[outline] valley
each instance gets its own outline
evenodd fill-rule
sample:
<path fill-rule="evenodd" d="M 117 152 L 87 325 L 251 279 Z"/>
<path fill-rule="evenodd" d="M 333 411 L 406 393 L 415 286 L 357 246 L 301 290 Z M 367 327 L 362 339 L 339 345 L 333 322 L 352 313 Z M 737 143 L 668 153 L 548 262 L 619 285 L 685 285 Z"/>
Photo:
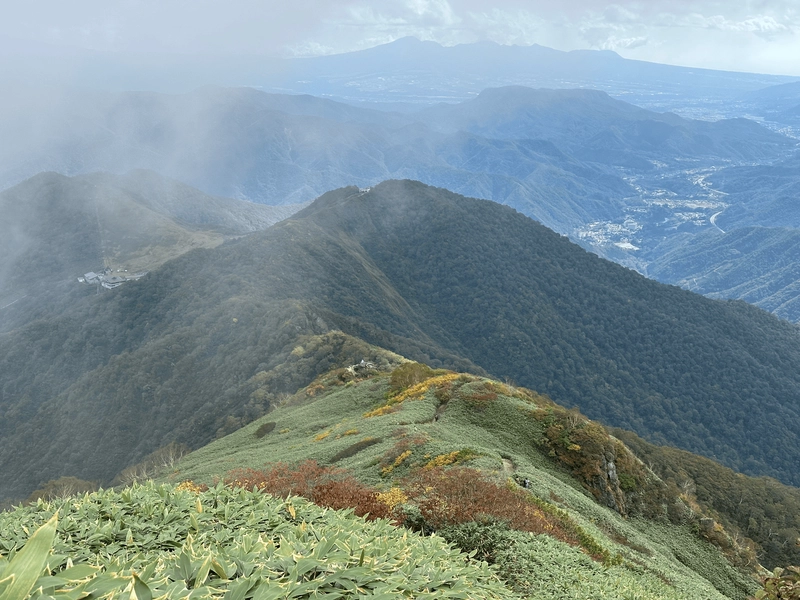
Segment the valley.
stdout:
<path fill-rule="evenodd" d="M 614 221 L 592 222 L 576 230 L 572 237 L 602 256 L 612 247 L 631 251 L 630 266 L 639 265 L 643 273 L 647 274 L 648 257 L 652 256 L 656 246 L 666 238 L 682 233 L 696 233 L 711 228 L 719 229 L 715 222 L 728 206 L 724 192 L 714 189 L 707 180 L 709 176 L 724 167 L 713 166 L 670 171 L 665 165 L 655 165 L 659 173 L 631 175 L 623 178 L 635 191 L 637 195 L 625 198 L 621 217 Z M 617 255 L 609 258 L 626 265 L 625 260 Z"/>

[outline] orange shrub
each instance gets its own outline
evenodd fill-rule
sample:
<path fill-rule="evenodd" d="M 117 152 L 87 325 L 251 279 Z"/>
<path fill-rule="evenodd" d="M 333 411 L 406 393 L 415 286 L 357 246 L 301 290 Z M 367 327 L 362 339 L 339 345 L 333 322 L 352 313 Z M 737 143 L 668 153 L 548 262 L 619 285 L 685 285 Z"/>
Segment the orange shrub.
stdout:
<path fill-rule="evenodd" d="M 505 522 L 513 529 L 546 534 L 569 543 L 580 545 L 578 538 L 563 529 L 558 518 L 548 514 L 530 500 L 526 492 L 500 485 L 482 475 L 480 471 L 468 468 L 456 468 L 447 470 L 435 468 L 419 470 L 405 479 L 402 486 L 410 502 L 417 505 L 427 525 L 435 529 L 451 525 L 484 520 L 489 516 Z"/>

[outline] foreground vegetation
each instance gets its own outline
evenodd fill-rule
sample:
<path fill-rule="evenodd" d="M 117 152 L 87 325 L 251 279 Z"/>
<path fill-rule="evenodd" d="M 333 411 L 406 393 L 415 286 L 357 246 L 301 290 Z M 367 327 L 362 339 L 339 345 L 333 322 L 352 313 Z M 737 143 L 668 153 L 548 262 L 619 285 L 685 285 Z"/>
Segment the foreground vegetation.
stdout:
<path fill-rule="evenodd" d="M 671 460 L 668 449 L 656 449 L 619 430 L 650 463 L 647 467 L 624 443 L 574 409 L 570 411 L 531 391 L 478 376 L 433 369 L 395 357 L 401 364 L 382 373 L 372 365 L 326 372 L 265 417 L 191 454 L 171 444 L 147 459 L 142 467 L 125 469 L 126 479 L 150 478 L 158 467 L 167 483 L 63 498 L 82 483 L 65 477 L 39 489 L 40 500 L 0 516 L 0 554 L 9 554 L 0 569 L 15 569 L 24 553 L 17 551 L 38 526 L 57 531 L 53 552 L 30 582 L 35 594 L 77 599 L 86 592 L 185 597 L 267 598 L 304 597 L 323 589 L 333 598 L 392 584 L 412 597 L 481 597 L 472 588 L 483 590 L 487 597 L 666 600 L 684 598 L 744 600 L 757 591 L 756 574 L 765 584 L 758 597 L 782 599 L 796 590 L 796 571 L 777 571 L 768 577 L 756 560 L 765 548 L 742 535 L 730 513 L 716 511 L 705 489 L 712 484 L 698 477 L 698 490 L 675 482 L 694 466 L 690 459 Z M 398 561 L 401 551 L 382 541 L 374 528 L 392 539 L 410 540 L 403 560 L 429 564 L 428 554 L 453 561 L 453 578 L 421 585 L 431 574 L 406 569 L 401 580 L 384 576 L 397 567 L 370 550 L 375 543 Z M 342 535 L 329 545 L 328 526 Z M 473 558 L 446 549 L 445 541 Z"/>
<path fill-rule="evenodd" d="M 262 480 L 285 490 L 288 482 L 316 487 L 319 502 L 351 502 L 361 509 L 366 498 L 397 515 L 407 510 L 406 521 L 413 528 L 439 526 L 436 535 L 422 535 L 391 525 L 387 520 L 325 509 L 288 494 L 287 499 L 263 493 L 267 484 L 249 491 L 231 482 L 204 491 L 193 485 L 139 485 L 119 491 L 103 491 L 50 503 L 42 502 L 0 514 L 0 598 L 20 600 L 29 596 L 65 600 L 113 597 L 121 593 L 132 598 L 212 598 L 241 599 L 395 597 L 465 598 L 606 599 L 676 600 L 686 598 L 717 600 L 744 596 L 721 594 L 696 573 L 627 540 L 626 556 L 610 554 L 593 540 L 593 535 L 580 529 L 566 512 L 551 509 L 539 500 L 524 501 L 536 524 L 544 514 L 558 530 L 541 533 L 524 531 L 525 522 L 505 522 L 484 517 L 463 519 L 456 514 L 470 502 L 447 493 L 460 480 L 462 490 L 473 485 L 460 474 L 435 490 L 436 502 L 426 505 L 432 494 L 395 504 L 397 493 L 374 494 L 343 479 L 329 478 L 322 469 L 278 470 Z M 490 482 L 479 483 L 475 499 L 504 511 L 504 501 L 521 493 L 499 486 L 494 495 L 484 496 Z M 713 553 L 701 550 L 686 531 L 670 541 L 714 569 Z M 582 539 L 560 541 L 565 526 Z M 445 540 L 470 553 L 472 560 L 446 544 Z M 41 528 L 23 550 L 23 546 L 37 526 Z M 413 506 L 423 509 L 414 515 Z"/>
<path fill-rule="evenodd" d="M 220 486 L 204 492 L 184 487 L 151 484 L 122 490 L 99 492 L 58 503 L 43 503 L 0 514 L 0 572 L 0 596 L 6 600 L 20 600 L 28 596 L 72 600 L 79 598 L 110 598 L 120 594 L 141 600 L 155 598 L 211 598 L 267 600 L 283 598 L 353 598 L 366 596 L 388 600 L 400 597 L 471 598 L 507 598 L 511 595 L 485 563 L 473 561 L 447 545 L 442 538 L 411 534 L 382 520 L 366 521 L 349 513 L 326 510 L 297 497 L 286 500 L 251 491 Z M 42 527 L 23 550 L 23 545 L 37 526 Z"/>

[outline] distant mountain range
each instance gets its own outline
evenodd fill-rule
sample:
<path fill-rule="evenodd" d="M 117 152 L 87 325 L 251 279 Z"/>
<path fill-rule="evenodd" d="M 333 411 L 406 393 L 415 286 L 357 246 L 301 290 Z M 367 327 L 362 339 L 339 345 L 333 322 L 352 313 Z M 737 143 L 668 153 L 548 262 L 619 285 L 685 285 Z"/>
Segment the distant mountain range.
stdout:
<path fill-rule="evenodd" d="M 433 42 L 407 37 L 377 47 L 336 55 L 294 59 L 254 56 L 211 57 L 207 56 L 126 54 L 60 48 L 43 45 L 22 47 L 0 43 L 0 56 L 8 53 L 10 60 L 3 62 L 2 80 L 19 83 L 35 81 L 47 85 L 66 84 L 105 90 L 145 89 L 166 92 L 186 92 L 202 85 L 251 86 L 272 92 L 308 94 L 335 98 L 355 103 L 374 103 L 377 108 L 391 103 L 394 107 L 466 100 L 487 88 L 517 85 L 540 88 L 588 88 L 602 90 L 640 106 L 658 110 L 677 110 L 688 116 L 720 117 L 753 114 L 747 93 L 794 81 L 798 78 L 689 68 L 625 59 L 611 51 L 580 50 L 564 52 L 541 46 L 509 46 L 483 42 L 445 47 Z"/>
<path fill-rule="evenodd" d="M 0 388 L 3 392 L 0 426 L 3 497 L 24 495 L 42 481 L 65 474 L 108 482 L 120 469 L 173 440 L 196 447 L 264 413 L 280 395 L 307 384 L 316 374 L 364 353 L 358 343 L 333 345 L 320 336 L 334 329 L 417 360 L 512 379 L 605 422 L 713 457 L 748 473 L 772 475 L 795 484 L 800 418 L 800 339 L 796 328 L 742 302 L 719 302 L 655 282 L 584 251 L 512 209 L 412 182 L 392 181 L 367 190 L 351 187 L 327 194 L 286 222 L 211 249 L 197 249 L 169 262 L 142 279 L 101 295 L 88 294 L 76 283 L 45 316 L 0 335 Z"/>
<path fill-rule="evenodd" d="M 402 112 L 384 112 L 308 96 L 268 94 L 251 89 L 204 88 L 188 94 L 65 92 L 63 96 L 32 89 L 12 89 L 4 96 L 0 130 L 9 142 L 0 153 L 0 181 L 10 184 L 41 171 L 56 171 L 70 175 L 100 170 L 122 173 L 135 169 L 150 169 L 213 194 L 273 204 L 306 202 L 331 189 L 347 185 L 370 186 L 390 178 L 408 178 L 512 206 L 598 253 L 633 268 L 670 283 L 682 283 L 696 275 L 666 266 L 662 253 L 671 252 L 694 235 L 738 227 L 791 225 L 796 195 L 796 159 L 787 159 L 797 142 L 742 118 L 708 122 L 645 110 L 591 90 L 545 90 L 511 86 L 486 90 L 469 101 Z M 769 263 L 755 268 L 769 278 Z M 713 271 L 711 262 L 697 267 Z"/>
<path fill-rule="evenodd" d="M 453 105 L 441 105 L 419 112 L 417 116 L 435 130 L 450 132 L 465 131 L 491 139 L 541 139 L 550 141 L 579 160 L 641 170 L 653 169 L 655 162 L 661 161 L 675 166 L 676 161 L 695 159 L 726 161 L 758 161 L 771 160 L 785 152 L 794 145 L 790 140 L 769 131 L 747 119 L 722 120 L 713 122 L 687 120 L 670 113 L 657 113 L 614 99 L 602 92 L 590 90 L 554 90 L 519 87 L 506 87 L 485 90 L 474 99 Z"/>
<path fill-rule="evenodd" d="M 349 184 L 368 186 L 391 177 L 409 177 L 463 193 L 508 204 L 567 234 L 583 223 L 616 218 L 622 214 L 620 200 L 636 192 L 620 178 L 626 174 L 608 166 L 650 171 L 655 163 L 686 168 L 735 161 L 769 161 L 785 155 L 795 143 L 743 119 L 708 124 L 647 111 L 591 91 L 508 88 L 487 91 L 474 100 L 458 105 L 442 106 L 415 114 L 388 114 L 304 96 L 270 95 L 248 89 L 205 89 L 174 96 L 146 93 L 69 95 L 35 114 L 35 127 L 28 107 L 44 99 L 34 90 L 9 93 L 0 128 L 9 140 L 20 140 L 0 160 L 0 181 L 12 184 L 46 169 L 70 175 L 95 170 L 122 172 L 137 168 L 151 169 L 211 193 L 273 204 L 308 201 L 330 189 Z"/>
<path fill-rule="evenodd" d="M 638 105 L 660 110 L 669 110 L 679 107 L 697 110 L 701 104 L 716 104 L 723 99 L 730 101 L 743 93 L 793 81 L 794 78 L 679 67 L 626 59 L 611 51 L 580 50 L 565 52 L 537 45 L 525 46 L 507 46 L 486 42 L 445 47 L 433 42 L 407 37 L 390 43 L 361 51 L 329 56 L 288 60 L 275 64 L 257 79 L 263 89 L 330 96 L 351 101 L 430 103 L 441 101 L 462 101 L 488 87 L 506 86 L 510 84 L 541 88 L 589 88 L 602 90 Z"/>

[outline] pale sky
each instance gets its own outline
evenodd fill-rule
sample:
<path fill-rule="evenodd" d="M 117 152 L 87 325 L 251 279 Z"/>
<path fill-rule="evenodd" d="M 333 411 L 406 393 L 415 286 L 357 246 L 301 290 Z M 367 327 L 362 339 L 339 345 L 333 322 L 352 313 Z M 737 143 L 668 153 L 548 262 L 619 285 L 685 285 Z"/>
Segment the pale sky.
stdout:
<path fill-rule="evenodd" d="M 161 53 L 165 52 L 236 55 L 305 56 L 360 50 L 410 35 L 447 45 L 489 40 L 504 44 L 538 44 L 559 49 L 611 49 L 628 58 L 698 67 L 800 76 L 800 0 L 747 0 L 741 1 L 695 0 L 622 0 L 613 3 L 596 0 L 293 0 L 28 0 L 6 4 L 0 24 L 0 35 L 7 43 L 36 42 L 106 51 Z"/>

